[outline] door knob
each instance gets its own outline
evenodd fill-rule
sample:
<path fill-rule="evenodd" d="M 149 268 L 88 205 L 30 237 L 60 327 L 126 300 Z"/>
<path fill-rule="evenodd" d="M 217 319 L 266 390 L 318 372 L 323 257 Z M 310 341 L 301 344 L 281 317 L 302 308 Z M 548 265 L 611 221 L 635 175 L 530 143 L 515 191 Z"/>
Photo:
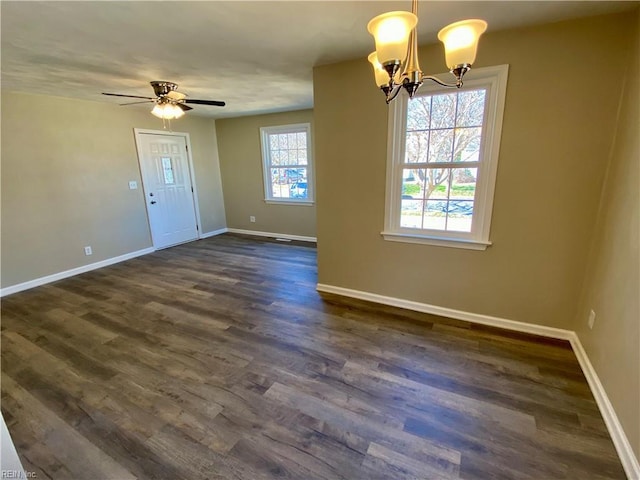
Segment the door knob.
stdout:
<path fill-rule="evenodd" d="M 158 203 L 154 200 L 153 200 L 149 203 L 154 204 Z"/>

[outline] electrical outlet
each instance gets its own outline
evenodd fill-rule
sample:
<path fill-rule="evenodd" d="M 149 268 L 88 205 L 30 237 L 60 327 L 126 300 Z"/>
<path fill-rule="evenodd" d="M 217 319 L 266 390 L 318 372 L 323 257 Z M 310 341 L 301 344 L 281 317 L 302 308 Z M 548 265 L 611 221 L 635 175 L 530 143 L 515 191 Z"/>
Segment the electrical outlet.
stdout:
<path fill-rule="evenodd" d="M 589 315 L 588 322 L 588 327 L 592 330 L 595 322 L 596 314 L 593 310 L 591 310 Z"/>
<path fill-rule="evenodd" d="M 129 189 L 134 190 L 138 188 L 137 181 L 129 181 Z"/>
<path fill-rule="evenodd" d="M 257 222 L 256 221 L 256 217 L 254 216 L 250 216 L 249 219 L 250 217 L 250 222 L 253 223 Z"/>
<path fill-rule="evenodd" d="M 90 246 L 85 246 L 84 249 L 85 255 L 88 256 L 92 255 L 92 247 Z"/>

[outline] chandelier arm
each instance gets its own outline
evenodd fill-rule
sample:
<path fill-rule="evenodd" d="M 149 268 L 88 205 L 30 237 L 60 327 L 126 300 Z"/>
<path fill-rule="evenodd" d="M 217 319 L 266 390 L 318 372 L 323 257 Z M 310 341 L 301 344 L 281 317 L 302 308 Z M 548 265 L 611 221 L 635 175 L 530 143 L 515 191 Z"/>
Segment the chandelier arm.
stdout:
<path fill-rule="evenodd" d="M 459 88 L 463 85 L 461 79 L 459 82 L 455 83 L 446 83 L 436 77 L 432 76 L 423 76 L 421 81 L 430 80 L 444 87 L 451 88 Z"/>
<path fill-rule="evenodd" d="M 386 99 L 386 103 L 388 104 L 396 98 L 396 97 L 399 93 L 402 87 L 402 85 L 400 85 L 396 84 L 395 86 L 394 84 L 394 89 L 387 95 Z"/>

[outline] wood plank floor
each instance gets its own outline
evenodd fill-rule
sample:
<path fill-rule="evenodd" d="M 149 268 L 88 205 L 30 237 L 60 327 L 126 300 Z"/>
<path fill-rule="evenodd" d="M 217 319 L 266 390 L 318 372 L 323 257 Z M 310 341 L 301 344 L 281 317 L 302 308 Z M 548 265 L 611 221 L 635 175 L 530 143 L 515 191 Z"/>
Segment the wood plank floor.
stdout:
<path fill-rule="evenodd" d="M 288 243 L 227 234 L 165 250 L 2 299 L 2 411 L 26 470 L 37 473 L 37 479 L 352 479 L 619 479 L 625 476 L 610 438 L 575 357 L 567 343 L 509 332 L 315 292 L 317 251 L 307 244 Z"/>

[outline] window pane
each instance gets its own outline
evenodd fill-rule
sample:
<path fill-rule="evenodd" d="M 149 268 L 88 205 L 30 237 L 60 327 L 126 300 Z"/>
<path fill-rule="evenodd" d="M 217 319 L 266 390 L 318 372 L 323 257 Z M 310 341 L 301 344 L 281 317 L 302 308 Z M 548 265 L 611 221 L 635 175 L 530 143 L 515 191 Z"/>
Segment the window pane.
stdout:
<path fill-rule="evenodd" d="M 482 126 L 483 119 L 484 115 L 486 91 L 482 89 L 480 90 L 475 90 L 459 92 L 458 97 L 458 104 L 457 108 L 456 125 L 459 127 L 474 126 Z"/>
<path fill-rule="evenodd" d="M 276 134 L 269 135 L 270 158 L 272 166 L 292 166 L 300 164 L 304 165 L 308 163 L 307 152 L 307 136 L 305 132 L 298 132 L 294 133 Z"/>
<path fill-rule="evenodd" d="M 403 172 L 402 197 L 403 200 L 420 199 L 424 198 L 424 191 L 425 169 L 404 169 Z"/>
<path fill-rule="evenodd" d="M 413 132 L 407 133 L 406 142 L 405 163 L 411 163 L 426 162 L 428 150 L 429 132 Z"/>
<path fill-rule="evenodd" d="M 456 104 L 457 94 L 453 92 L 453 94 L 432 95 L 431 120 L 430 129 L 443 128 L 449 128 L 454 127 L 455 121 Z"/>
<path fill-rule="evenodd" d="M 415 200 L 403 199 L 401 205 L 401 211 L 400 226 L 403 228 L 414 228 L 418 229 L 422 228 L 422 220 L 423 200 Z"/>
<path fill-rule="evenodd" d="M 486 92 L 482 89 L 457 93 L 418 97 L 408 102 L 405 163 L 425 162 L 425 157 L 430 163 L 479 161 L 485 98 Z M 477 168 L 437 168 L 417 169 L 403 168 L 401 211 L 401 227 L 470 232 L 476 186 Z M 419 203 L 422 198 L 427 201 Z M 428 126 L 425 120 L 431 121 Z M 421 215 L 416 214 L 421 209 Z"/>
<path fill-rule="evenodd" d="M 306 181 L 306 168 L 288 168 L 284 170 L 283 176 L 286 180 L 286 183 L 291 184 L 301 181 Z"/>
<path fill-rule="evenodd" d="M 271 168 L 271 181 L 272 193 L 274 198 L 284 198 L 307 199 L 308 195 L 306 168 L 298 168 L 294 169 L 286 168 Z"/>
<path fill-rule="evenodd" d="M 452 169 L 451 176 L 451 185 L 449 198 L 451 199 L 474 200 L 475 195 L 477 176 L 477 168 L 464 169 L 460 168 L 458 169 Z"/>
<path fill-rule="evenodd" d="M 414 199 L 420 199 L 425 198 L 429 199 L 448 198 L 448 190 L 449 188 L 448 181 L 450 169 L 403 169 L 403 179 L 402 198 L 407 200 L 409 196 Z"/>
<path fill-rule="evenodd" d="M 449 175 L 451 171 L 450 169 L 426 169 L 426 177 L 424 182 L 425 186 L 425 198 L 429 199 L 448 198 L 449 182 Z"/>
<path fill-rule="evenodd" d="M 307 182 L 298 182 L 291 185 L 290 188 L 290 195 L 289 193 L 290 198 L 303 199 L 308 199 L 308 193 Z"/>
<path fill-rule="evenodd" d="M 270 155 L 271 165 L 276 166 L 284 165 L 283 160 L 283 151 L 279 150 L 271 150 Z"/>
<path fill-rule="evenodd" d="M 450 162 L 452 158 L 452 154 L 454 135 L 454 129 L 447 129 L 445 130 L 432 130 L 431 133 L 429 143 L 429 149 L 428 162 Z"/>
<path fill-rule="evenodd" d="M 477 181 L 477 169 L 473 168 L 466 169 L 461 168 L 451 170 L 448 181 L 450 185 L 448 198 L 449 200 L 446 209 L 446 230 L 450 231 L 471 232 L 474 200 Z"/>
<path fill-rule="evenodd" d="M 302 149 L 306 149 L 307 147 L 307 136 L 305 132 L 298 132 L 296 135 L 297 142 L 296 144 L 297 148 Z"/>
<path fill-rule="evenodd" d="M 302 165 L 306 165 L 307 163 L 307 150 L 305 149 L 298 149 L 297 152 L 298 164 Z"/>
<path fill-rule="evenodd" d="M 282 168 L 271 168 L 271 188 L 273 197 L 278 198 L 288 198 L 288 189 L 286 173 L 287 170 Z"/>
<path fill-rule="evenodd" d="M 482 131 L 482 127 L 472 127 L 470 128 L 458 128 L 455 132 L 455 147 L 453 160 L 456 162 L 461 162 L 480 161 L 480 148 Z"/>
<path fill-rule="evenodd" d="M 471 231 L 473 211 L 473 200 L 452 200 L 449 201 L 447 219 L 447 230 L 452 231 L 469 232 Z"/>
<path fill-rule="evenodd" d="M 164 183 L 168 185 L 175 183 L 174 179 L 174 175 L 172 167 L 171 158 L 169 157 L 162 157 L 161 160 L 163 169 Z"/>
<path fill-rule="evenodd" d="M 423 229 L 445 230 L 446 222 L 446 216 L 447 200 L 428 200 L 426 204 L 424 212 L 423 225 Z"/>
<path fill-rule="evenodd" d="M 431 96 L 422 96 L 416 97 L 408 101 L 407 120 L 407 131 L 420 130 L 424 130 L 428 129 L 430 124 Z"/>

